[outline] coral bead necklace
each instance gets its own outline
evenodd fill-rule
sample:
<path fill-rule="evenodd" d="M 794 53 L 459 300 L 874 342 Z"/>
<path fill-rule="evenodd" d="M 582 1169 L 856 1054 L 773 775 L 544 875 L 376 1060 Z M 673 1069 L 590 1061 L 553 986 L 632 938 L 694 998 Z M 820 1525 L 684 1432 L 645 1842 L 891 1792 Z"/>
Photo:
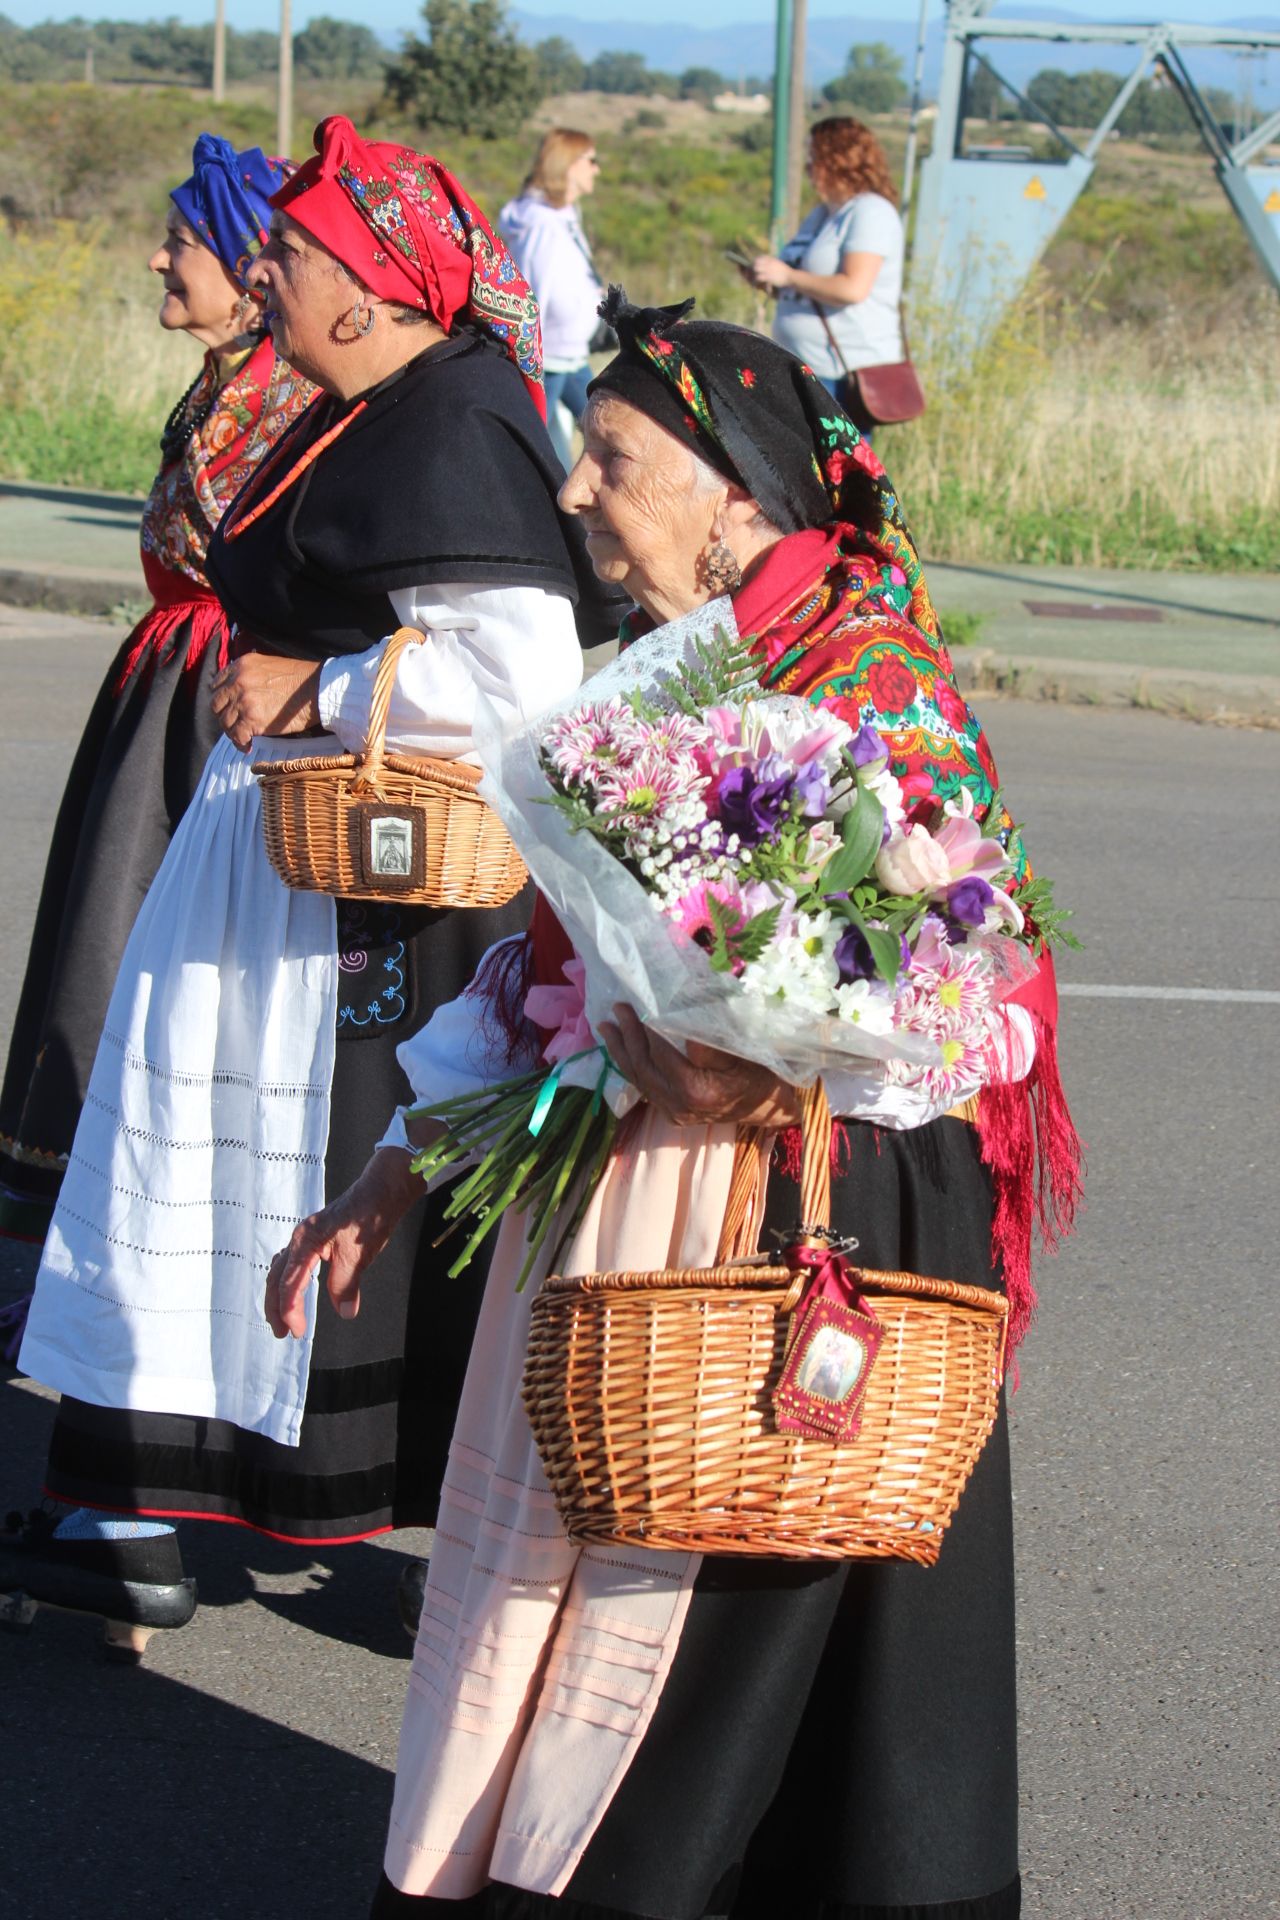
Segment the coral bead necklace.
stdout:
<path fill-rule="evenodd" d="M 313 443 L 257 505 L 242 513 L 233 508 L 223 530 L 225 540 L 229 543 L 237 539 L 270 510 L 273 505 L 300 479 L 303 474 L 364 410 L 367 401 L 360 400 L 347 414 Z M 258 485 L 264 484 L 270 470 L 270 463 L 259 472 Z"/>

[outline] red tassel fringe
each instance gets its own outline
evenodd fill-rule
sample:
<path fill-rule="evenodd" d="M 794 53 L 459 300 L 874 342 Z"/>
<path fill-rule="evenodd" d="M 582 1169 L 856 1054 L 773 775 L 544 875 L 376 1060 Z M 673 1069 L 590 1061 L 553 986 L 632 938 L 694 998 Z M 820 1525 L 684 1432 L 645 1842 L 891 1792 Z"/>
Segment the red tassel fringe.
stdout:
<path fill-rule="evenodd" d="M 186 621 L 191 629 L 182 671 L 190 671 L 197 667 L 214 638 L 218 640 L 217 666 L 220 672 L 227 664 L 229 655 L 229 629 L 220 604 L 213 597 L 201 597 L 164 606 L 154 606 L 134 628 L 112 693 L 118 698 L 136 672 L 170 664 L 178 631 Z"/>
<path fill-rule="evenodd" d="M 482 1028 L 492 1038 L 500 1037 L 504 1044 L 504 1058 L 507 1065 L 512 1065 L 521 1052 L 533 1029 L 524 1012 L 525 999 L 533 980 L 532 947 L 527 934 L 504 942 L 486 955 L 466 992 L 468 996 L 483 1001 Z"/>
<path fill-rule="evenodd" d="M 1008 1345 L 1012 1353 L 1033 1319 L 1038 1299 L 1031 1275 L 1032 1222 L 1037 1221 L 1044 1248 L 1052 1253 L 1072 1230 L 1082 1194 L 1082 1146 L 1068 1109 L 1060 1077 L 1055 1030 L 1051 1024 L 1037 1019 L 1037 1052 L 1026 1081 L 984 1087 L 979 1098 L 979 1126 L 982 1160 L 992 1171 L 994 1191 L 992 1246 L 994 1258 L 1003 1271 L 1010 1308 Z"/>

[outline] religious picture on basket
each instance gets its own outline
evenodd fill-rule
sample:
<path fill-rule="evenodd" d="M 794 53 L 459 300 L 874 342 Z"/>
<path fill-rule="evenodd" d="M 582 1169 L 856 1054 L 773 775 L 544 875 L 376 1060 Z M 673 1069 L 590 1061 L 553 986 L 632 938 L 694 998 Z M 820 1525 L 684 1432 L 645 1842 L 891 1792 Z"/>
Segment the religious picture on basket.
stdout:
<path fill-rule="evenodd" d="M 1007 1920 L 1019 1911 L 1011 1500 L 1002 1367 L 1033 1311 L 1029 1249 L 1038 1153 L 1047 1233 L 1066 1229 L 1077 1192 L 1077 1146 L 1057 1077 L 1051 941 L 1062 920 L 1001 796 L 988 739 L 957 688 L 904 511 L 878 461 L 808 368 L 774 342 L 676 307 L 637 309 L 610 290 L 619 354 L 591 384 L 583 451 L 559 496 L 586 531 L 596 572 L 632 597 L 618 662 L 528 727 L 476 724 L 489 794 L 539 886 L 529 933 L 494 946 L 467 992 L 440 1006 L 399 1055 L 415 1093 L 352 1188 L 299 1226 L 271 1264 L 264 1310 L 282 1342 L 307 1336 L 318 1284 L 347 1306 L 376 1294 L 388 1155 L 416 1170 L 428 1192 L 461 1174 L 443 1210 L 453 1284 L 496 1235 L 421 1610 L 383 1875 L 371 1913 L 410 1917 L 455 1901 L 487 1920 L 528 1908 L 589 1919 L 937 1912 L 941 1920 Z M 843 1810 L 796 1853 L 796 1821 L 819 1800 Z"/>
<path fill-rule="evenodd" d="M 809 1343 L 796 1375 L 797 1384 L 806 1391 L 836 1402 L 844 1400 L 857 1383 L 866 1360 L 865 1348 L 851 1336 L 831 1327 L 822 1327 Z"/>
<path fill-rule="evenodd" d="M 854 118 L 839 116 L 817 122 L 809 133 L 805 168 L 818 201 L 779 256 L 761 254 L 752 261 L 748 276 L 757 286 L 776 293 L 773 339 L 807 363 L 866 437 L 879 424 L 910 419 L 923 410 L 924 400 L 906 349 L 902 315 L 905 238 L 895 187 L 885 152 L 873 132 Z"/>
<path fill-rule="evenodd" d="M 380 817 L 371 822 L 373 849 L 372 868 L 376 874 L 386 876 L 410 874 L 413 824 L 412 820 Z"/>
<path fill-rule="evenodd" d="M 487 948 L 528 924 L 521 869 L 492 905 L 475 889 L 423 903 L 424 835 L 396 783 L 425 758 L 448 788 L 474 796 L 476 697 L 514 726 L 579 685 L 582 653 L 617 625 L 575 517 L 557 508 L 561 469 L 545 430 L 537 306 L 504 246 L 462 184 L 431 155 L 363 138 L 336 116 L 316 129 L 316 153 L 273 193 L 267 240 L 246 272 L 278 353 L 319 395 L 251 475 L 210 540 L 206 569 L 237 642 L 211 689 L 220 737 L 130 934 L 41 1264 L 20 1365 L 62 1393 L 45 1484 L 56 1499 L 117 1510 L 233 1520 L 293 1541 L 341 1543 L 433 1519 L 478 1303 L 477 1289 L 435 1290 L 441 1197 L 384 1252 L 378 1290 L 349 1328 L 326 1309 L 304 1343 L 278 1347 L 261 1317 L 260 1292 L 286 1216 L 312 1215 L 350 1184 L 407 1088 L 396 1047 L 468 983 Z M 289 778 L 317 861 L 281 886 L 267 816 Z M 381 770 L 348 813 L 341 812 L 340 777 L 370 755 Z M 147 1575 L 117 1566 L 116 1607 L 132 1605 Z M 401 211 L 392 247 L 379 220 L 389 197 Z"/>

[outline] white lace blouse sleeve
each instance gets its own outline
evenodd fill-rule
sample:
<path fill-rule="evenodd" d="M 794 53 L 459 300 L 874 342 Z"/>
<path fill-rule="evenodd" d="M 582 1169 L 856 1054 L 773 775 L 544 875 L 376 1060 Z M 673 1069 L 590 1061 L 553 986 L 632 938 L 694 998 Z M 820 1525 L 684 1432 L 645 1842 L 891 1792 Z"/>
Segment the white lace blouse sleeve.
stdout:
<path fill-rule="evenodd" d="M 527 719 L 572 693 L 582 678 L 582 659 L 570 600 L 540 588 L 434 585 L 402 590 L 390 595 L 399 622 L 424 632 L 424 643 L 405 650 L 397 668 L 388 719 L 387 744 L 404 752 L 473 760 L 472 729 L 477 692 L 482 692 L 512 725 Z M 320 722 L 349 751 L 359 751 L 366 736 L 373 688 L 385 641 L 361 654 L 331 658 L 321 669 L 319 698 Z"/>
<path fill-rule="evenodd" d="M 436 1009 L 424 1027 L 397 1048 L 397 1058 L 414 1091 L 414 1105 L 439 1101 L 476 1092 L 525 1071 L 533 1065 L 533 1051 L 511 1058 L 505 1038 L 494 1020 L 488 1019 L 482 997 L 467 991 Z M 396 1146 L 411 1150 L 405 1127 L 406 1107 L 400 1107 L 378 1146 Z M 477 971 L 483 973 L 495 952 L 511 941 L 498 943 L 488 950 Z"/>

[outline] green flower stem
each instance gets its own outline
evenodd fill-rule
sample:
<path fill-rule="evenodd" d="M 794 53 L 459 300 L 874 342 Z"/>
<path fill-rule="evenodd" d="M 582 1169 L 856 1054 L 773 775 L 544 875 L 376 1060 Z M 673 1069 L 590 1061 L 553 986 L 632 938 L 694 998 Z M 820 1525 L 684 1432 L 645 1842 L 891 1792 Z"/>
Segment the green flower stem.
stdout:
<path fill-rule="evenodd" d="M 487 1236 L 498 1223 L 502 1215 L 513 1202 L 523 1180 L 536 1163 L 539 1154 L 535 1152 L 527 1156 L 516 1168 L 507 1185 L 483 1214 L 476 1228 L 466 1242 L 460 1254 L 448 1270 L 449 1278 L 458 1278 Z"/>
<path fill-rule="evenodd" d="M 619 1123 L 612 1111 L 606 1106 L 602 1116 L 603 1125 L 595 1153 L 583 1176 L 573 1212 L 563 1227 L 553 1251 L 550 1265 L 553 1270 L 561 1260 L 564 1250 L 572 1241 L 582 1223 L 591 1200 L 610 1157 Z"/>
<path fill-rule="evenodd" d="M 552 1221 L 577 1170 L 582 1151 L 596 1114 L 592 1100 L 588 1096 L 567 1152 L 561 1164 L 558 1176 L 545 1203 L 540 1209 L 533 1233 L 528 1243 L 526 1258 L 517 1282 L 516 1292 L 522 1291 Z"/>

